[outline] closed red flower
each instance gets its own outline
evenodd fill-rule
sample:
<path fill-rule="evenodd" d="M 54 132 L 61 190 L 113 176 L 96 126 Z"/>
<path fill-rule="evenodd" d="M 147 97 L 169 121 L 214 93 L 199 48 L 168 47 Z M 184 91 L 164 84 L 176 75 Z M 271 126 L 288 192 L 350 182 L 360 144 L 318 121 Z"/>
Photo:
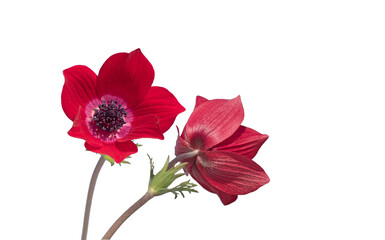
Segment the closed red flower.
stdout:
<path fill-rule="evenodd" d="M 172 125 L 177 115 L 185 110 L 167 89 L 160 87 L 152 87 L 154 76 L 154 71 L 152 66 L 145 56 L 138 49 L 130 53 L 117 53 L 108 58 L 102 66 L 98 75 L 86 66 L 80 65 L 74 66 L 63 71 L 65 79 L 61 98 L 63 110 L 69 119 L 73 121 L 73 125 L 68 134 L 73 137 L 84 139 L 86 149 L 98 153 L 110 156 L 118 163 L 128 156 L 137 152 L 137 146 L 130 140 L 142 138 L 149 138 L 164 139 L 163 135 Z"/>
<path fill-rule="evenodd" d="M 199 184 L 208 191 L 217 194 L 224 205 L 230 204 L 236 200 L 238 195 L 246 194 L 256 190 L 260 187 L 269 182 L 269 178 L 261 167 L 252 160 L 264 142 L 268 139 L 268 135 L 262 134 L 254 130 L 240 125 L 244 117 L 244 112 L 240 97 L 229 100 L 220 99 L 210 100 L 197 96 L 196 105 L 180 137 L 178 138 L 175 150 L 176 155 L 192 152 L 198 153 L 195 157 L 183 160 L 188 163 L 186 169 Z"/>

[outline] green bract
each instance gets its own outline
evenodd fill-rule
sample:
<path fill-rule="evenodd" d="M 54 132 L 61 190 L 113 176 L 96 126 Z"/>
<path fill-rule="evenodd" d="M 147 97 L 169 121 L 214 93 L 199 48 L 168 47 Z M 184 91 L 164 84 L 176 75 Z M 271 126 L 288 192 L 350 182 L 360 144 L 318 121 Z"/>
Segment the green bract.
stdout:
<path fill-rule="evenodd" d="M 151 157 L 149 157 L 150 161 L 151 168 L 150 173 L 150 178 L 148 192 L 154 196 L 158 196 L 166 193 L 171 192 L 175 195 L 175 198 L 177 198 L 179 192 L 184 198 L 183 192 L 199 192 L 193 188 L 198 185 L 189 182 L 191 181 L 189 180 L 181 183 L 175 187 L 171 188 L 168 188 L 176 179 L 184 175 L 184 173 L 176 173 L 179 171 L 188 163 L 180 163 L 177 165 L 169 168 L 169 156 L 166 161 L 166 162 L 161 170 L 160 170 L 155 176 L 153 172 L 154 168 L 153 162 Z"/>
<path fill-rule="evenodd" d="M 103 154 L 102 154 L 106 161 L 107 159 L 108 163 L 109 161 L 112 167 L 115 163 L 114 159 L 107 155 Z M 121 163 L 130 164 L 130 162 L 123 160 L 125 161 L 120 162 L 119 165 L 121 165 Z M 130 158 L 130 157 L 129 155 L 126 159 Z"/>

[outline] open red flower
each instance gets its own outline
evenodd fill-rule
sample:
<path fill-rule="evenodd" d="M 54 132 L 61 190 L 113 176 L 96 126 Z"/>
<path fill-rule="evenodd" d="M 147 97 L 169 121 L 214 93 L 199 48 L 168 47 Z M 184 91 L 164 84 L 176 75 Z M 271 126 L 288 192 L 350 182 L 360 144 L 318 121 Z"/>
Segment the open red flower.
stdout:
<path fill-rule="evenodd" d="M 224 205 L 230 204 L 236 200 L 238 195 L 246 194 L 256 190 L 260 187 L 269 182 L 269 178 L 261 167 L 252 160 L 264 142 L 268 139 L 268 135 L 262 134 L 252 129 L 240 125 L 244 117 L 244 112 L 240 97 L 229 100 L 220 99 L 210 100 L 198 96 L 196 102 L 196 106 L 176 144 L 175 152 L 177 156 L 185 153 L 196 152 L 196 156 L 182 161 L 188 163 L 186 169 L 199 184 L 208 191 L 217 194 Z"/>
<path fill-rule="evenodd" d="M 160 87 L 151 87 L 154 79 L 154 71 L 152 65 L 138 49 L 130 53 L 117 53 L 108 58 L 102 66 L 98 75 L 86 66 L 80 65 L 74 66 L 63 71 L 65 79 L 61 98 L 63 110 L 69 119 L 73 121 L 73 125 L 68 134 L 73 137 L 84 139 L 86 149 L 98 153 L 110 156 L 118 163 L 128 156 L 137 152 L 137 146 L 130 140 L 141 138 L 149 138 L 164 139 L 163 135 L 172 125 L 177 115 L 185 110 L 167 89 Z"/>

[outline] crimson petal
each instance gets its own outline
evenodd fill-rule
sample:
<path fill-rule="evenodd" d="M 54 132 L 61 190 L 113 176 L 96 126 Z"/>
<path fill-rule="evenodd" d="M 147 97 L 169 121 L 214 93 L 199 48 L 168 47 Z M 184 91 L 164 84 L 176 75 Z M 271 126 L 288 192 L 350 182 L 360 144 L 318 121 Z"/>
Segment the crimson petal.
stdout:
<path fill-rule="evenodd" d="M 117 142 L 118 141 L 123 141 L 144 138 L 154 138 L 163 140 L 165 138 L 164 137 L 159 125 L 159 120 L 157 116 L 155 115 L 149 115 L 145 116 L 134 116 L 134 119 L 131 123 L 132 127 L 126 135 L 121 138 L 118 138 Z"/>
<path fill-rule="evenodd" d="M 78 112 L 76 115 L 75 119 L 73 120 L 73 124 L 72 128 L 68 131 L 68 134 L 72 137 L 78 138 L 86 140 L 89 144 L 91 144 L 95 147 L 101 147 L 103 143 L 98 139 L 93 136 L 90 132 L 86 123 L 86 115 L 84 111 L 83 107 L 79 107 Z"/>
<path fill-rule="evenodd" d="M 134 106 L 144 99 L 154 80 L 154 70 L 151 64 L 138 48 L 130 53 L 118 53 L 113 55 L 107 59 L 100 69 L 97 81 L 97 92 L 100 97 L 107 95 L 117 96 L 126 101 L 128 107 Z"/>
<path fill-rule="evenodd" d="M 269 182 L 269 178 L 262 168 L 260 166 L 250 159 L 241 155 L 235 153 L 219 151 L 201 151 L 196 161 L 197 168 L 208 184 L 225 193 L 235 195 L 240 195 L 249 193 L 256 190 Z"/>
<path fill-rule="evenodd" d="M 199 96 L 197 96 L 196 99 L 196 103 L 194 109 L 198 107 L 200 105 L 208 101 L 209 101 L 209 100 L 203 97 Z"/>
<path fill-rule="evenodd" d="M 199 149 L 207 149 L 221 142 L 231 136 L 239 127 L 244 117 L 244 113 L 240 97 L 239 96 L 231 100 L 217 99 L 208 101 L 199 105 L 192 113 L 186 125 L 183 134 L 192 146 Z"/>
<path fill-rule="evenodd" d="M 195 164 L 191 165 L 190 163 L 188 168 L 190 169 L 188 171 L 191 175 L 203 188 L 212 193 L 213 193 L 217 194 L 224 205 L 227 205 L 233 202 L 237 199 L 237 195 L 228 194 L 217 189 L 213 186 L 206 180 L 205 179 L 197 168 Z"/>
<path fill-rule="evenodd" d="M 175 155 L 177 156 L 182 154 L 185 153 L 189 152 L 194 151 L 188 143 L 182 137 L 178 136 L 176 143 L 175 150 Z"/>
<path fill-rule="evenodd" d="M 120 163 L 127 157 L 132 154 L 136 153 L 138 150 L 136 145 L 131 141 L 127 141 L 123 142 L 107 143 L 99 147 L 94 146 L 87 142 L 85 144 L 86 149 L 93 152 L 107 155 L 114 159 L 115 163 Z"/>
<path fill-rule="evenodd" d="M 65 78 L 65 82 L 63 88 L 61 98 L 62 107 L 65 113 L 69 119 L 74 120 L 78 112 L 79 107 L 85 107 L 88 102 L 96 97 L 95 89 L 97 76 L 92 70 L 85 66 L 81 65 L 77 65 L 67 69 L 62 72 Z"/>
<path fill-rule="evenodd" d="M 268 138 L 268 135 L 260 133 L 250 128 L 245 127 L 241 125 L 234 134 L 230 137 L 212 148 L 213 150 L 224 151 L 234 152 L 249 158 L 251 159 L 254 158 L 260 148 L 263 144 Z"/>
<path fill-rule="evenodd" d="M 179 113 L 183 112 L 185 109 L 178 101 L 173 94 L 166 89 L 161 87 L 151 87 L 146 96 L 141 103 L 133 108 L 132 109 L 134 116 L 141 116 L 156 115 L 159 119 L 159 125 L 162 133 L 166 132 L 172 125 L 174 123 L 175 119 Z"/>

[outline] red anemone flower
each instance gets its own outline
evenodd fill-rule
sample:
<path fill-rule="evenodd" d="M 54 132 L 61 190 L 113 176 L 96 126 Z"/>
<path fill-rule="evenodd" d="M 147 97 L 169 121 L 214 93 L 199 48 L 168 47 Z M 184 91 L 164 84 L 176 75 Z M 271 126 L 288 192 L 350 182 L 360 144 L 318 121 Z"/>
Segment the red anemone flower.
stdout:
<path fill-rule="evenodd" d="M 74 66 L 63 71 L 65 79 L 61 99 L 63 109 L 68 118 L 73 121 L 73 125 L 68 134 L 73 137 L 84 139 L 86 149 L 98 153 L 110 156 L 118 163 L 128 156 L 137 152 L 137 146 L 130 140 L 141 138 L 149 138 L 164 139 L 163 135 L 172 125 L 177 115 L 185 110 L 167 89 L 160 87 L 152 87 L 154 72 L 152 65 L 138 49 L 130 53 L 117 53 L 108 58 L 101 67 L 98 76 L 86 66 L 80 65 Z"/>
<path fill-rule="evenodd" d="M 252 129 L 240 125 L 244 117 L 244 112 L 240 97 L 229 100 L 220 99 L 210 100 L 198 96 L 196 100 L 196 106 L 176 144 L 175 153 L 177 156 L 184 153 L 194 152 L 198 153 L 195 157 L 183 160 L 183 162 L 187 162 L 186 170 L 200 185 L 208 191 L 217 194 L 224 205 L 228 205 L 236 200 L 238 195 L 246 194 L 256 190 L 260 187 L 269 182 L 269 178 L 261 167 L 252 160 L 264 142 L 268 139 L 268 135 L 262 134 Z"/>

